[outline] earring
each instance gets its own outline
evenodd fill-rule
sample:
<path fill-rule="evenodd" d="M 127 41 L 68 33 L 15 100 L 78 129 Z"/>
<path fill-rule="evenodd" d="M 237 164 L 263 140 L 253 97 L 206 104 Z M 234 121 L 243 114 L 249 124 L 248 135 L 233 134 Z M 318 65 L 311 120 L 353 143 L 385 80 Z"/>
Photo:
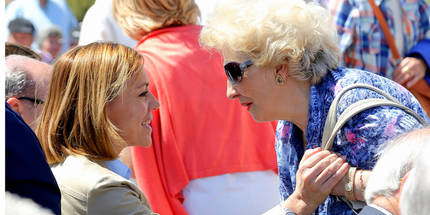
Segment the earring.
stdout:
<path fill-rule="evenodd" d="M 284 80 L 282 76 L 279 74 L 278 75 L 277 73 L 276 78 L 277 85 L 283 85 L 284 84 Z"/>

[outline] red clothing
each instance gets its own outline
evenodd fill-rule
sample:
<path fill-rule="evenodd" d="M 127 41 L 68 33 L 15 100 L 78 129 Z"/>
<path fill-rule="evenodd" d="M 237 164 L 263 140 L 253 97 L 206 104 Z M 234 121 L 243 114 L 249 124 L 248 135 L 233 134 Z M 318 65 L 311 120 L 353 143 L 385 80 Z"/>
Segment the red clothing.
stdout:
<path fill-rule="evenodd" d="M 187 214 L 182 205 L 183 198 L 181 192 L 190 180 L 205 177 L 237 172 L 245 172 L 277 169 L 276 158 L 274 147 L 274 129 L 271 123 L 256 123 L 246 109 L 241 107 L 236 100 L 229 100 L 226 96 L 226 77 L 224 73 L 222 56 L 216 52 L 201 48 L 198 42 L 198 38 L 201 27 L 193 25 L 161 29 L 146 36 L 137 44 L 136 50 L 144 56 L 144 67 L 150 80 L 150 89 L 159 101 L 161 106 L 159 110 L 153 112 L 153 119 L 152 124 L 153 130 L 152 139 L 153 143 L 150 148 L 134 147 L 133 152 L 133 161 L 136 177 L 139 185 L 147 197 L 154 212 L 164 215 L 176 215 Z"/>

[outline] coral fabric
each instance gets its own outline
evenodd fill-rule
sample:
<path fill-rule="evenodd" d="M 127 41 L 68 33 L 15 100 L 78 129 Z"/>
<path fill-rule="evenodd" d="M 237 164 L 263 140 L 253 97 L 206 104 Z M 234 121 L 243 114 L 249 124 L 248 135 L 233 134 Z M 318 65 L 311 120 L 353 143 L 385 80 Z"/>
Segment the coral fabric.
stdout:
<path fill-rule="evenodd" d="M 275 134 L 274 127 L 274 122 L 256 123 L 248 112 L 237 101 L 229 100 L 226 96 L 226 78 L 224 73 L 222 56 L 217 52 L 201 48 L 197 38 L 202 27 L 194 25 L 173 27 L 155 31 L 147 35 L 137 44 L 136 50 L 144 56 L 144 68 L 150 80 L 150 89 L 160 102 L 160 109 L 153 112 L 152 126 L 153 130 L 152 139 L 153 143 L 150 148 L 134 147 L 133 152 L 133 161 L 136 178 L 140 187 L 147 197 L 154 212 L 166 215 L 176 215 L 187 214 L 182 206 L 183 198 L 181 194 L 182 189 L 193 179 L 237 172 L 259 171 L 271 169 L 277 171 L 276 157 L 274 147 Z"/>

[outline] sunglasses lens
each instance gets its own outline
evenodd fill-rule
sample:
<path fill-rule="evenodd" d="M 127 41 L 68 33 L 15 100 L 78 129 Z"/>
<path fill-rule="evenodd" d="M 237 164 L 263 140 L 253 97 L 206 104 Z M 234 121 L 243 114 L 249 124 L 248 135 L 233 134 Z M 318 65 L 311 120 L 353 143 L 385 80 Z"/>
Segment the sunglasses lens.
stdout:
<path fill-rule="evenodd" d="M 227 76 L 231 82 L 236 83 L 240 82 L 242 78 L 242 71 L 240 67 L 240 64 L 235 62 L 230 62 L 224 66 L 225 71 Z"/>

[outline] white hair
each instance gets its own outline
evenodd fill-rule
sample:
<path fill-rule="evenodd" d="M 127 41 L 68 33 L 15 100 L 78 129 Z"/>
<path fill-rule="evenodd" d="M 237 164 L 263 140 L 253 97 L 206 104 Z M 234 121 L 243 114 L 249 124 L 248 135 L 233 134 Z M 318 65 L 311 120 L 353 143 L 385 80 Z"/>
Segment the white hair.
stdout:
<path fill-rule="evenodd" d="M 29 57 L 25 56 L 17 55 L 11 55 L 6 57 L 6 62 L 5 60 L 6 65 L 5 80 L 5 93 L 6 98 L 13 96 L 20 95 L 24 94 L 24 91 L 29 90 L 34 90 L 34 81 L 28 79 L 27 75 L 28 71 L 24 71 L 25 67 L 19 66 L 18 64 L 24 63 L 20 60 L 25 59 L 33 59 Z"/>
<path fill-rule="evenodd" d="M 283 64 L 287 65 L 290 75 L 301 80 L 310 80 L 314 83 L 318 83 L 326 74 L 329 70 L 337 68 L 339 64 L 340 54 L 338 46 L 336 29 L 330 16 L 326 9 L 313 2 L 306 3 L 302 0 L 235 0 L 233 1 L 221 1 L 216 7 L 212 17 L 208 19 L 207 25 L 203 27 L 200 36 L 200 41 L 206 46 L 221 50 L 226 60 L 241 60 L 247 58 L 253 61 L 254 65 L 261 67 L 276 67 Z"/>
<path fill-rule="evenodd" d="M 36 203 L 30 199 L 21 197 L 15 194 L 8 192 L 6 192 L 5 199 L 5 214 L 8 215 L 26 215 L 30 214 L 45 215 L 53 215 L 53 213 L 48 209 L 44 208 Z"/>
<path fill-rule="evenodd" d="M 414 131 L 401 135 L 384 145 L 386 145 L 384 150 L 380 152 L 380 156 L 367 183 L 367 186 L 365 192 L 365 199 L 368 204 L 371 203 L 374 198 L 378 196 L 393 197 L 394 195 L 399 189 L 401 183 L 401 179 L 414 167 L 415 159 L 419 154 L 425 144 L 430 143 L 430 129 L 427 128 Z"/>
<path fill-rule="evenodd" d="M 426 215 L 430 214 L 430 203 L 429 205 L 430 197 L 430 163 L 428 157 L 430 154 L 430 138 L 427 138 L 427 144 L 425 144 L 421 150 L 421 152 L 417 158 L 415 167 L 411 171 L 404 185 L 403 190 L 400 197 L 400 201 L 399 205 L 402 215 Z"/>
<path fill-rule="evenodd" d="M 55 25 L 44 28 L 37 33 L 36 42 L 40 48 L 41 45 L 42 47 L 43 42 L 50 37 L 56 37 L 63 38 L 63 34 L 61 29 L 57 26 Z"/>

